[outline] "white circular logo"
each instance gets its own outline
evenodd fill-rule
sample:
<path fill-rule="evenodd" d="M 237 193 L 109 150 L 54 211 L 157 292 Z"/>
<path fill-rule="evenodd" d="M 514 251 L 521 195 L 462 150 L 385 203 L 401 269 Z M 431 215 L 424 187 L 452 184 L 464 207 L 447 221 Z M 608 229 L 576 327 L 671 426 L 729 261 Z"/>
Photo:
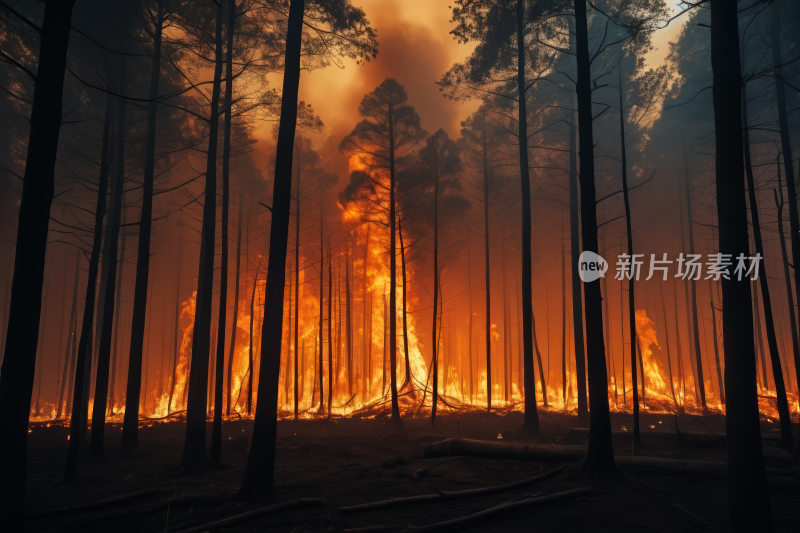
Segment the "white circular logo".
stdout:
<path fill-rule="evenodd" d="M 582 281 L 586 283 L 592 282 L 597 280 L 601 277 L 604 277 L 608 269 L 608 264 L 606 260 L 599 255 L 590 251 L 584 251 L 579 258 L 579 275 Z"/>

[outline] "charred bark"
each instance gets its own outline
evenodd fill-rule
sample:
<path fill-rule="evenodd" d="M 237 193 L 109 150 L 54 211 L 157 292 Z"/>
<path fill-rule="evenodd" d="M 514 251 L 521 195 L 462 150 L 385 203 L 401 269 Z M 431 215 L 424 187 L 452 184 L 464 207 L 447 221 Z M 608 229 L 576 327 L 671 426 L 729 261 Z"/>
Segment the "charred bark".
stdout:
<path fill-rule="evenodd" d="M 228 0 L 227 5 L 228 9 L 226 35 L 227 41 L 225 104 L 222 175 L 221 253 L 219 309 L 215 370 L 216 376 L 214 387 L 214 415 L 212 433 L 211 460 L 216 463 L 220 463 L 221 451 L 221 433 L 225 338 L 227 319 L 228 251 L 228 231 L 230 194 L 229 190 L 232 107 L 233 77 L 233 52 L 236 14 L 236 0 Z M 232 329 L 232 337 L 236 332 L 235 322 Z"/>
<path fill-rule="evenodd" d="M 95 224 L 84 307 L 84 313 L 75 369 L 75 383 L 73 393 L 73 409 L 71 413 L 69 443 L 65 474 L 65 480 L 72 480 L 76 477 L 79 449 L 86 430 L 82 402 L 85 392 L 88 387 L 86 367 L 91 362 L 86 359 L 90 357 L 89 341 L 92 334 L 93 316 L 95 304 L 98 267 L 101 252 L 103 221 L 105 215 L 108 189 L 109 163 L 109 144 L 113 105 L 113 100 L 109 94 L 106 102 L 105 125 L 103 133 L 101 164 L 95 213 Z"/>
<path fill-rule="evenodd" d="M 770 505 L 762 455 L 755 374 L 756 376 L 750 285 L 748 279 L 738 280 L 732 275 L 730 279 L 722 279 L 723 333 L 727 364 L 725 373 L 726 389 L 731 392 L 726 408 L 726 431 L 728 438 L 728 496 L 730 525 L 737 531 L 770 531 Z M 711 61 L 713 77 L 713 97 L 716 145 L 716 194 L 719 229 L 719 251 L 732 257 L 748 256 L 748 229 L 743 181 L 744 176 L 742 139 L 741 94 L 742 79 L 740 65 L 737 7 L 735 3 L 711 0 Z"/>
<path fill-rule="evenodd" d="M 216 202 L 217 192 L 216 169 L 219 119 L 218 115 L 222 70 L 222 3 L 217 4 L 215 31 L 215 64 L 209 117 L 210 123 L 201 237 L 197 298 L 192 351 L 192 362 L 189 376 L 185 441 L 182 459 L 182 470 L 188 470 L 202 465 L 206 460 L 207 391 L 210 353 L 210 338 L 212 318 L 213 283 L 215 244 Z"/>
<path fill-rule="evenodd" d="M 588 380 L 591 405 L 590 416 L 590 440 L 585 460 L 581 466 L 582 470 L 595 474 L 604 474 L 615 470 L 606 382 L 603 328 L 602 299 L 600 293 L 600 283 L 584 284 L 584 295 L 586 320 Z M 586 4 L 584 0 L 575 0 L 577 64 L 577 79 L 576 90 L 578 105 L 580 136 L 579 140 L 582 238 L 584 251 L 598 252 L 592 121 L 592 97 Z M 573 263 L 577 264 L 578 258 L 573 256 Z M 579 390 L 582 385 L 579 378 Z"/>
<path fill-rule="evenodd" d="M 118 103 L 118 133 L 117 138 L 116 175 L 111 190 L 110 210 L 106 227 L 106 249 L 108 259 L 106 285 L 103 292 L 104 298 L 101 308 L 104 314 L 98 348 L 96 380 L 92 419 L 92 428 L 90 450 L 90 456 L 102 458 L 104 443 L 104 428 L 108 394 L 110 358 L 111 358 L 113 325 L 115 321 L 114 308 L 116 293 L 117 256 L 124 185 L 126 134 L 126 100 L 122 97 Z M 124 56 L 120 61 L 120 93 L 124 95 L 126 84 L 126 62 Z M 119 262 L 125 261 L 123 256 Z"/>
<path fill-rule="evenodd" d="M 145 333 L 150 256 L 150 241 L 152 222 L 152 209 L 154 180 L 157 102 L 161 61 L 161 45 L 164 20 L 164 7 L 159 0 L 155 20 L 151 74 L 149 93 L 148 115 L 141 213 L 139 228 L 139 236 L 131 329 L 131 342 L 129 356 L 126 395 L 126 406 L 123 424 L 121 448 L 123 455 L 134 455 L 138 449 L 138 424 L 141 389 L 143 344 Z"/>
<path fill-rule="evenodd" d="M 286 261 L 291 200 L 291 169 L 297 114 L 297 98 L 300 75 L 301 42 L 304 12 L 304 0 L 295 0 L 290 4 L 289 11 L 281 108 L 276 155 L 272 213 L 272 222 L 270 230 L 269 261 L 277 267 L 268 269 L 264 305 L 264 315 L 262 341 L 262 361 L 259 378 L 259 408 L 256 413 L 251 446 L 242 486 L 237 497 L 247 499 L 257 495 L 271 496 L 274 479 L 275 445 L 277 426 L 278 388 L 281 348 L 281 328 L 283 312 L 283 299 L 285 271 L 283 267 Z"/>

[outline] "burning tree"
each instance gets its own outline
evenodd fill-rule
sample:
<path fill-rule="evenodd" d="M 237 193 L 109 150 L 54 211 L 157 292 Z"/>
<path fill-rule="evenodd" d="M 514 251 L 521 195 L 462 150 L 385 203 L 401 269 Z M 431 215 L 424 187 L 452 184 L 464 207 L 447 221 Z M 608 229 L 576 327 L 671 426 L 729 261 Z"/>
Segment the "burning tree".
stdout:
<path fill-rule="evenodd" d="M 340 143 L 339 150 L 365 169 L 362 182 L 372 188 L 377 193 L 379 210 L 384 214 L 383 224 L 388 227 L 389 273 L 390 292 L 389 297 L 390 320 L 389 329 L 389 356 L 391 368 L 390 384 L 392 400 L 392 423 L 402 427 L 397 394 L 396 364 L 397 342 L 397 325 L 396 316 L 397 302 L 396 285 L 397 219 L 396 172 L 426 135 L 420 124 L 420 117 L 411 105 L 407 104 L 408 96 L 404 87 L 392 78 L 387 78 L 372 92 L 364 96 L 358 110 L 360 116 L 364 117 Z"/>

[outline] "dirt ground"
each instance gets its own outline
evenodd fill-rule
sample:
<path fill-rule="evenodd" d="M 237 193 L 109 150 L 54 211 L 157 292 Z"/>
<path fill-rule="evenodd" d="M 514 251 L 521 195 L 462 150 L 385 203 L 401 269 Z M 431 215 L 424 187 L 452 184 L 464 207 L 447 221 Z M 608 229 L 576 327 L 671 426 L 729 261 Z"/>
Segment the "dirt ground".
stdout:
<path fill-rule="evenodd" d="M 662 475 L 654 471 L 630 470 L 623 481 L 595 481 L 564 473 L 523 489 L 491 495 L 431 504 L 421 504 L 343 515 L 339 507 L 399 497 L 506 484 L 556 469 L 561 463 L 472 458 L 450 461 L 430 470 L 428 476 L 416 477 L 415 472 L 442 459 L 422 457 L 423 445 L 454 436 L 514 443 L 523 415 L 516 413 L 507 415 L 465 414 L 438 418 L 433 428 L 429 419 L 406 419 L 406 433 L 393 434 L 386 420 L 308 420 L 279 422 L 275 502 L 303 498 L 326 498 L 326 507 L 286 511 L 216 531 L 244 532 L 332 532 L 381 524 L 388 533 L 461 517 L 506 502 L 583 487 L 593 487 L 593 495 L 532 510 L 505 513 L 502 517 L 473 527 L 469 531 L 538 532 L 728 531 L 726 483 Z M 156 424 L 140 429 L 140 457 L 122 460 L 119 455 L 120 425 L 106 429 L 106 451 L 104 459 L 81 458 L 77 482 L 62 483 L 67 447 L 66 427 L 35 425 L 29 435 L 27 520 L 29 531 L 106 531 L 115 533 L 177 531 L 259 508 L 258 504 L 241 504 L 232 499 L 241 484 L 253 422 L 242 421 L 223 424 L 223 467 L 178 477 L 185 426 L 181 423 Z M 674 442 L 643 443 L 642 449 L 634 449 L 628 436 L 615 437 L 615 454 L 725 461 L 723 449 L 680 449 Z M 771 492 L 773 530 L 800 533 L 800 492 L 782 490 Z M 552 413 L 541 413 L 542 443 L 581 444 L 583 439 L 567 437 L 575 417 Z M 49 517 L 41 512 L 146 490 L 158 489 L 150 496 L 103 509 Z M 681 431 L 725 433 L 723 416 L 679 417 Z M 674 432 L 674 420 L 668 415 L 642 414 L 642 429 Z M 195 500 L 152 511 L 154 503 L 196 494 Z M 631 415 L 612 414 L 612 429 L 631 429 Z M 764 434 L 778 434 L 774 424 L 762 425 Z"/>

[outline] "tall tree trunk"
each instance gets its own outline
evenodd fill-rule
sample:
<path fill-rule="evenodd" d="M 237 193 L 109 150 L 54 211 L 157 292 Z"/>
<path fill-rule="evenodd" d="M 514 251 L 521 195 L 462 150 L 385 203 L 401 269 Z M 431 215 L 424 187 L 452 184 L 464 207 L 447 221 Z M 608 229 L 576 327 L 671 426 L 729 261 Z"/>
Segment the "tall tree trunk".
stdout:
<path fill-rule="evenodd" d="M 695 401 L 696 405 L 700 397 L 698 381 L 695 369 L 692 363 L 696 361 L 695 352 L 695 343 L 693 342 L 692 315 L 693 311 L 690 307 L 689 283 L 685 281 L 684 286 L 686 309 L 685 317 L 686 317 L 687 334 L 690 340 L 689 344 L 690 350 L 690 368 L 692 372 L 694 387 Z M 682 205 L 680 199 L 678 200 L 679 210 L 679 215 L 681 238 L 681 253 L 684 253 L 685 248 L 683 223 L 684 219 L 682 212 Z M 688 166 L 686 162 L 685 151 L 684 145 L 684 173 L 688 176 Z M 681 187 L 678 183 L 679 195 Z M 676 297 L 676 306 L 677 304 L 677 294 Z"/>
<path fill-rule="evenodd" d="M 367 266 L 369 255 L 370 232 L 371 226 L 367 222 L 366 242 L 365 240 L 364 255 L 363 280 L 363 303 L 362 326 L 362 345 L 361 349 L 362 377 L 362 402 L 367 403 L 371 378 L 369 372 L 368 347 L 367 333 L 368 323 L 368 285 Z"/>
<path fill-rule="evenodd" d="M 586 458 L 581 468 L 594 474 L 602 474 L 615 470 L 611 434 L 611 429 L 605 370 L 605 353 L 603 337 L 602 301 L 599 283 L 586 283 L 584 287 L 584 295 L 586 322 L 589 397 L 591 402 L 590 415 L 590 435 Z M 592 121 L 592 98 L 586 5 L 585 0 L 575 0 L 576 25 L 577 75 L 576 91 L 578 103 L 580 137 L 579 141 L 582 237 L 584 251 L 598 252 Z M 573 263 L 577 263 L 578 257 L 572 256 Z M 583 386 L 579 379 L 579 389 Z M 580 327 L 579 321 L 574 327 Z"/>
<path fill-rule="evenodd" d="M 633 433 L 636 444 L 641 444 L 640 432 L 639 405 L 636 365 L 636 355 L 638 351 L 638 346 L 635 323 L 635 278 L 638 273 L 635 265 L 632 232 L 632 226 L 627 177 L 627 163 L 625 141 L 625 126 L 624 93 L 622 70 L 622 60 L 618 62 L 621 150 L 622 184 L 626 223 L 627 247 L 630 264 L 629 281 L 628 285 L 629 291 L 628 305 L 629 315 L 629 333 L 631 348 L 632 388 L 633 416 Z M 644 395 L 644 380 L 643 379 L 642 389 Z M 637 349 L 633 349 L 635 345 Z"/>
<path fill-rule="evenodd" d="M 402 304 L 404 357 L 405 363 L 405 377 L 403 383 L 400 388 L 403 389 L 409 384 L 413 387 L 413 383 L 411 383 L 411 374 L 408 337 L 407 306 L 407 277 L 405 251 L 402 227 L 402 216 L 398 218 L 398 231 L 400 248 L 402 279 L 402 289 L 403 293 Z"/>
<path fill-rule="evenodd" d="M 30 341 L 39 335 L 42 290 L 50 211 L 54 189 L 54 177 L 61 120 L 64 78 L 72 12 L 74 0 L 46 3 L 41 30 L 39 58 L 30 122 L 30 131 L 22 194 L 19 208 L 13 276 L 0 383 L 0 411 L 5 416 L 4 434 L 0 442 L 0 455 L 6 459 L 0 468 L 0 477 L 10 489 L 0 504 L 0 514 L 9 530 L 24 530 L 26 457 L 29 411 L 35 372 L 35 355 L 37 346 Z"/>
<path fill-rule="evenodd" d="M 154 180 L 157 102 L 160 75 L 162 30 L 164 21 L 164 10 L 160 0 L 158 4 L 154 31 L 153 50 L 149 95 L 147 133 L 142 199 L 133 308 L 131 323 L 131 339 L 128 366 L 125 415 L 123 423 L 121 447 L 123 455 L 128 456 L 135 454 L 138 449 L 138 425 L 142 370 L 142 356 L 146 317 L 150 256 L 150 242 L 152 219 L 153 185 Z"/>
<path fill-rule="evenodd" d="M 264 319 L 262 325 L 262 361 L 259 378 L 259 408 L 256 413 L 252 440 L 243 482 L 238 495 L 239 499 L 249 499 L 257 495 L 270 499 L 274 482 L 275 445 L 277 425 L 278 388 L 281 348 L 280 330 L 282 323 L 285 273 L 291 200 L 291 169 L 297 114 L 297 98 L 300 74 L 301 41 L 304 11 L 304 0 L 293 0 L 289 8 L 281 109 L 277 144 L 273 194 L 272 219 L 270 231 L 269 259 L 274 268 L 268 268 L 264 304 Z"/>
<path fill-rule="evenodd" d="M 188 387 L 189 392 L 187 404 L 186 433 L 182 461 L 182 469 L 186 471 L 201 465 L 206 459 L 207 392 L 209 359 L 211 350 L 210 339 L 212 316 L 217 186 L 216 171 L 219 119 L 218 113 L 222 71 L 222 3 L 217 4 L 215 31 L 215 65 L 209 116 L 210 120 L 205 189 L 202 224 L 197 297 L 192 355 Z"/>
<path fill-rule="evenodd" d="M 787 295 L 791 330 L 792 344 L 795 364 L 795 368 L 797 373 L 796 384 L 800 388 L 800 350 L 797 331 L 793 326 L 796 322 L 794 303 L 791 287 L 791 279 L 789 271 L 789 261 L 787 251 L 786 241 L 784 233 L 783 212 L 784 203 L 781 179 L 780 165 L 778 162 L 778 192 L 773 189 L 774 200 L 777 208 L 777 219 L 779 234 L 779 238 L 785 282 L 787 287 Z"/>
<path fill-rule="evenodd" d="M 43 299 L 43 316 L 41 320 L 40 334 L 37 343 L 38 347 L 36 357 L 36 368 L 38 376 L 35 376 L 35 381 L 38 381 L 37 394 L 33 416 L 38 417 L 40 412 L 41 383 L 42 377 L 41 375 L 42 367 L 43 334 L 46 328 L 46 318 L 48 309 L 47 300 L 49 292 L 49 287 L 52 280 L 51 276 L 53 264 L 55 260 L 55 250 L 53 246 L 51 254 L 50 265 L 48 272 L 45 293 Z"/>
<path fill-rule="evenodd" d="M 469 310 L 469 318 L 468 322 L 469 326 L 468 341 L 469 382 L 469 389 L 470 403 L 473 403 L 474 394 L 473 387 L 474 382 L 473 369 L 473 363 L 471 353 L 473 326 L 472 297 L 471 286 L 471 235 L 470 226 L 467 224 L 467 270 L 468 288 Z"/>
<path fill-rule="evenodd" d="M 433 265 L 433 294 L 434 296 L 432 318 L 432 355 L 433 377 L 431 413 L 431 425 L 435 424 L 438 400 L 438 359 L 437 355 L 438 349 L 438 342 L 436 322 L 437 317 L 439 286 L 438 247 L 438 203 L 439 187 L 438 164 L 438 155 L 434 149 L 434 159 L 433 163 L 434 173 L 434 196 L 433 200 L 434 206 L 433 218 L 434 236 Z M 487 387 L 490 391 L 490 387 L 487 381 Z"/>
<path fill-rule="evenodd" d="M 323 199 L 324 185 L 320 185 L 319 212 L 320 247 L 319 288 L 319 338 L 318 369 L 320 394 L 319 405 L 319 414 L 324 416 L 324 389 L 323 385 L 324 377 L 324 367 L 323 362 L 324 356 L 323 327 L 324 315 L 323 311 L 324 307 L 324 279 L 325 265 L 324 242 L 324 222 Z M 365 251 L 365 289 L 366 287 L 366 253 L 369 251 Z"/>
<path fill-rule="evenodd" d="M 61 420 L 62 411 L 62 406 L 65 400 L 65 389 L 72 364 L 72 346 L 74 342 L 77 305 L 77 300 L 80 269 L 80 253 L 76 251 L 76 258 L 75 277 L 73 291 L 73 297 L 68 332 L 68 340 L 65 352 L 65 358 L 60 387 L 60 392 L 58 398 L 58 405 L 57 409 L 56 420 Z"/>
<path fill-rule="evenodd" d="M 584 318 L 578 260 L 581 250 L 578 170 L 578 130 L 575 125 L 574 111 L 569 117 L 569 141 L 570 145 L 569 164 L 569 190 L 570 224 L 571 280 L 573 335 L 573 341 L 575 353 L 578 409 L 578 424 L 585 427 L 588 417 L 588 402 L 586 392 L 586 363 L 584 347 Z M 573 40 L 571 31 L 569 39 Z M 575 101 L 579 100 L 576 94 Z"/>
<path fill-rule="evenodd" d="M 346 328 L 347 360 L 347 372 L 348 394 L 349 398 L 353 396 L 353 382 L 354 378 L 353 367 L 353 363 L 352 306 L 350 281 L 351 275 L 351 253 L 350 255 L 351 243 L 349 238 L 346 244 L 345 281 L 345 303 L 346 307 L 345 312 Z M 295 325 L 297 328 L 297 321 Z"/>
<path fill-rule="evenodd" d="M 183 231 L 183 223 L 181 219 L 181 228 L 179 238 L 179 248 L 177 268 L 176 272 L 175 291 L 175 309 L 174 328 L 176 333 L 176 337 L 173 349 L 172 377 L 170 387 L 170 392 L 168 400 L 168 413 L 171 413 L 173 405 L 173 397 L 175 392 L 177 376 L 177 370 L 179 359 L 180 348 L 182 344 L 182 338 L 180 326 L 181 305 L 180 296 L 180 280 L 181 274 Z"/>
<path fill-rule="evenodd" d="M 112 354 L 111 375 L 111 379 L 109 391 L 109 404 L 107 409 L 108 415 L 113 415 L 116 402 L 116 378 L 118 362 L 121 355 L 119 328 L 121 320 L 118 319 L 114 321 L 114 330 L 112 344 L 113 350 Z M 121 226 L 120 249 L 117 283 L 116 285 L 119 292 L 116 300 L 114 314 L 115 317 L 120 317 L 122 297 L 121 293 L 123 277 L 127 236 L 126 218 L 124 196 L 124 192 L 121 192 L 122 199 L 121 214 L 122 228 Z"/>
<path fill-rule="evenodd" d="M 227 0 L 228 11 L 226 32 L 227 36 L 226 79 L 224 111 L 225 110 L 224 126 L 222 175 L 221 253 L 219 309 L 215 372 L 216 376 L 214 391 L 214 416 L 212 432 L 211 460 L 216 463 L 220 463 L 221 455 L 221 433 L 223 390 L 225 338 L 227 318 L 228 261 L 229 209 L 230 195 L 229 190 L 232 107 L 233 77 L 233 54 L 236 12 L 236 0 Z M 236 332 L 236 323 L 232 328 L 232 337 Z"/>
<path fill-rule="evenodd" d="M 679 373 L 679 380 L 680 394 L 682 398 L 682 405 L 685 405 L 685 378 L 683 358 L 681 342 L 681 337 L 678 325 L 678 302 L 675 278 L 673 276 L 673 294 L 676 330 L 677 352 L 677 357 Z"/>
<path fill-rule="evenodd" d="M 725 395 L 725 387 L 723 381 L 721 364 L 719 354 L 716 320 L 716 309 L 714 303 L 712 282 L 709 278 L 710 303 L 712 314 L 712 325 L 713 343 L 719 388 L 720 402 L 724 405 L 726 404 Z"/>
<path fill-rule="evenodd" d="M 516 19 L 517 39 L 519 50 L 517 54 L 517 86 L 519 99 L 518 106 L 518 136 L 522 210 L 521 216 L 522 262 L 522 289 L 523 347 L 521 351 L 524 367 L 525 391 L 525 415 L 522 430 L 535 436 L 539 436 L 539 422 L 537 409 L 534 364 L 534 317 L 532 303 L 532 295 L 531 202 L 528 150 L 525 65 L 524 40 L 524 0 L 517 0 L 516 11 Z"/>
<path fill-rule="evenodd" d="M 782 447 L 790 451 L 792 446 L 791 421 L 786 389 L 775 330 L 772 310 L 770 289 L 768 284 L 766 260 L 761 233 L 759 216 L 749 148 L 749 131 L 747 125 L 747 118 L 746 107 L 743 107 L 744 136 L 745 140 L 745 167 L 753 233 L 756 251 L 762 258 L 760 268 L 763 273 L 759 277 L 763 302 L 768 344 L 773 371 L 773 380 L 775 385 L 777 406 L 779 413 Z M 786 254 L 782 218 L 782 202 L 778 205 L 776 197 L 776 202 L 778 209 L 778 221 L 782 252 Z M 787 284 L 792 284 L 788 275 L 788 266 L 784 265 Z M 790 316 L 794 325 L 794 309 L 792 304 Z M 744 88 L 741 95 L 744 103 L 746 98 Z M 791 303 L 792 295 L 787 291 Z M 763 380 L 767 382 L 765 370 Z M 794 339 L 796 347 L 796 334 Z"/>
<path fill-rule="evenodd" d="M 562 356 L 561 360 L 562 376 L 562 401 L 565 411 L 567 406 L 567 361 L 566 357 L 567 345 L 567 315 L 566 292 L 566 278 L 567 274 L 565 262 L 565 254 L 563 232 L 563 214 L 562 216 L 561 249 L 562 304 Z M 572 133 L 574 127 L 570 121 L 570 132 L 571 146 L 574 142 Z M 623 379 L 624 377 L 624 367 L 623 369 Z M 623 361 L 624 359 L 624 351 L 623 353 Z"/>
<path fill-rule="evenodd" d="M 505 264 L 505 251 L 504 238 L 505 228 L 501 228 L 500 232 L 501 254 L 500 252 L 501 263 L 503 302 L 503 379 L 504 399 L 505 403 L 509 401 L 509 395 L 508 391 L 509 387 L 508 371 L 510 367 L 508 356 L 509 345 L 508 338 L 509 331 L 508 326 L 508 322 L 509 318 L 508 314 L 507 295 L 506 273 Z"/>
<path fill-rule="evenodd" d="M 691 302 L 692 310 L 691 312 L 694 353 L 696 366 L 696 379 L 695 381 L 700 397 L 701 404 L 704 411 L 707 409 L 701 352 L 697 309 L 695 280 L 693 276 L 690 281 Z M 694 253 L 693 214 L 691 200 L 691 191 L 688 164 L 686 153 L 685 138 L 683 138 L 683 155 L 684 169 L 685 189 L 688 218 L 689 250 L 690 255 Z"/>
<path fill-rule="evenodd" d="M 244 194 L 240 193 L 238 210 L 239 210 L 237 237 L 236 260 L 236 268 L 234 288 L 234 304 L 231 339 L 229 351 L 227 374 L 227 393 L 226 416 L 230 417 L 232 402 L 232 379 L 233 365 L 238 328 L 238 319 L 240 303 L 239 299 L 240 287 L 241 259 L 242 227 L 244 200 Z"/>
<path fill-rule="evenodd" d="M 294 364 L 294 419 L 298 418 L 299 401 L 298 360 L 303 354 L 298 354 L 299 326 L 299 316 L 300 312 L 299 303 L 300 256 L 301 210 L 301 190 L 300 186 L 302 162 L 300 149 L 296 149 L 296 182 L 295 187 L 296 203 L 295 224 L 296 228 L 295 239 L 295 282 L 294 301 L 295 305 L 294 332 L 295 359 Z M 349 318 L 349 299 L 348 301 L 348 320 Z M 350 369 L 351 361 L 348 361 L 348 368 Z M 348 347 L 350 347 L 350 341 L 348 335 Z M 349 268 L 349 260 L 347 264 Z"/>
<path fill-rule="evenodd" d="M 753 310 L 755 326 L 755 332 L 758 347 L 757 358 L 761 365 L 762 389 L 769 390 L 768 383 L 766 361 L 760 316 L 758 302 L 758 286 L 755 280 L 752 281 L 753 306 Z"/>
<path fill-rule="evenodd" d="M 725 374 L 726 388 L 730 393 L 726 407 L 726 431 L 728 439 L 728 498 L 730 523 L 739 531 L 770 531 L 770 504 L 763 463 L 756 384 L 754 378 L 756 374 L 750 287 L 748 279 L 738 280 L 734 277 L 722 279 L 723 333 L 727 364 Z M 749 256 L 746 205 L 742 179 L 744 174 L 742 141 L 741 92 L 742 80 L 739 59 L 737 8 L 735 3 L 711 0 L 711 59 L 713 78 L 713 97 L 716 145 L 716 192 L 719 232 L 719 252 L 733 257 Z"/>
<path fill-rule="evenodd" d="M 90 361 L 86 360 L 91 356 L 89 341 L 92 334 L 93 316 L 95 304 L 98 267 L 100 258 L 103 228 L 103 221 L 105 214 L 108 190 L 109 164 L 109 145 L 113 105 L 113 100 L 109 94 L 106 102 L 106 106 L 101 157 L 101 165 L 95 214 L 95 225 L 84 306 L 84 313 L 77 355 L 73 396 L 73 406 L 79 406 L 71 411 L 69 445 L 64 479 L 69 480 L 76 478 L 78 457 L 82 437 L 85 433 L 85 421 L 82 403 L 85 391 L 88 386 L 86 368 Z"/>
<path fill-rule="evenodd" d="M 117 138 L 116 175 L 111 190 L 110 211 L 107 219 L 106 232 L 106 249 L 108 259 L 106 285 L 103 292 L 105 300 L 102 304 L 103 316 L 98 352 L 95 393 L 93 408 L 90 456 L 103 457 L 105 416 L 107 409 L 110 361 L 112 348 L 112 334 L 115 321 L 114 308 L 116 294 L 117 254 L 124 187 L 126 135 L 126 111 L 127 103 L 123 96 L 118 103 L 118 133 Z M 120 59 L 120 94 L 124 95 L 126 91 L 126 60 L 124 56 Z"/>
<path fill-rule="evenodd" d="M 390 382 L 392 411 L 391 420 L 396 429 L 402 429 L 404 425 L 400 417 L 396 373 L 397 337 L 397 327 L 396 312 L 397 306 L 396 289 L 397 285 L 396 250 L 396 229 L 395 180 L 395 149 L 393 105 L 390 101 L 389 108 L 389 140 L 390 192 L 389 205 L 390 241 L 390 300 L 389 304 L 390 310 L 390 352 L 391 378 Z"/>
<path fill-rule="evenodd" d="M 263 258 L 260 258 L 258 263 L 253 286 L 250 305 L 249 343 L 248 352 L 248 371 L 247 375 L 248 381 L 248 393 L 246 405 L 246 411 L 248 418 L 251 414 L 253 401 L 253 374 L 255 370 L 255 360 L 254 351 L 255 349 L 253 339 L 254 335 L 255 299 L 258 282 L 258 275 L 260 271 L 260 265 Z"/>
<path fill-rule="evenodd" d="M 487 412 L 491 411 L 492 395 L 491 348 L 491 293 L 490 270 L 489 229 L 489 179 L 488 164 L 486 122 L 486 115 L 484 111 L 482 127 L 483 129 L 482 141 L 483 145 L 482 155 L 483 161 L 483 173 L 484 181 L 483 185 L 484 223 L 485 268 L 486 312 L 485 310 L 486 377 Z"/>
<path fill-rule="evenodd" d="M 613 375 L 614 397 L 615 406 L 618 405 L 618 390 L 613 352 L 613 345 L 610 326 L 610 316 L 608 304 L 610 297 L 608 290 L 607 278 L 604 276 L 602 279 L 602 288 L 604 311 L 604 315 L 605 327 L 604 327 L 607 350 L 608 350 L 606 363 L 609 381 L 608 385 L 610 388 Z M 605 230 L 600 241 L 600 247 L 605 254 L 606 251 Z"/>
<path fill-rule="evenodd" d="M 333 286 L 332 265 L 332 256 L 329 243 L 328 258 L 328 417 L 330 418 L 332 414 L 333 401 L 333 348 L 334 338 L 332 333 L 333 311 L 332 304 L 333 306 L 332 290 Z"/>
<path fill-rule="evenodd" d="M 674 384 L 671 362 L 668 322 L 663 294 L 663 285 L 659 283 L 659 287 L 662 304 L 662 313 L 664 317 L 665 334 L 667 351 L 668 375 L 673 402 L 677 409 L 677 403 Z"/>
<path fill-rule="evenodd" d="M 783 72 L 783 64 L 781 46 L 781 24 L 782 20 L 781 11 L 783 2 L 781 0 L 770 3 L 770 32 L 776 95 L 780 133 L 781 147 L 786 178 L 789 206 L 790 237 L 795 284 L 794 300 L 800 303 L 800 266 L 800 236 L 800 221 L 798 217 L 796 184 L 794 171 L 790 133 L 788 120 Z M 798 380 L 800 380 L 800 353 L 795 342 L 794 359 Z M 797 329 L 800 325 L 793 319 L 791 325 L 793 335 L 797 336 Z"/>
<path fill-rule="evenodd" d="M 786 172 L 786 188 L 789 198 L 789 233 L 792 245 L 792 265 L 800 265 L 800 223 L 797 212 L 797 195 L 792 157 L 792 150 L 788 118 L 786 108 L 786 86 L 783 76 L 783 60 L 781 54 L 781 9 L 782 1 L 776 1 L 770 4 L 770 36 L 772 43 L 772 61 L 775 77 L 775 94 L 778 105 L 778 123 L 780 127 L 781 141 L 781 150 L 783 154 L 783 167 Z M 798 325 L 794 317 L 791 322 L 794 353 L 794 367 L 797 374 L 797 383 L 800 383 L 800 352 L 796 338 Z M 794 267 L 794 300 L 800 302 L 800 268 Z M 789 307 L 794 315 L 794 308 L 790 303 Z M 778 172 L 780 172 L 780 163 L 778 163 Z M 791 285 L 788 281 L 787 277 L 787 285 Z"/>

